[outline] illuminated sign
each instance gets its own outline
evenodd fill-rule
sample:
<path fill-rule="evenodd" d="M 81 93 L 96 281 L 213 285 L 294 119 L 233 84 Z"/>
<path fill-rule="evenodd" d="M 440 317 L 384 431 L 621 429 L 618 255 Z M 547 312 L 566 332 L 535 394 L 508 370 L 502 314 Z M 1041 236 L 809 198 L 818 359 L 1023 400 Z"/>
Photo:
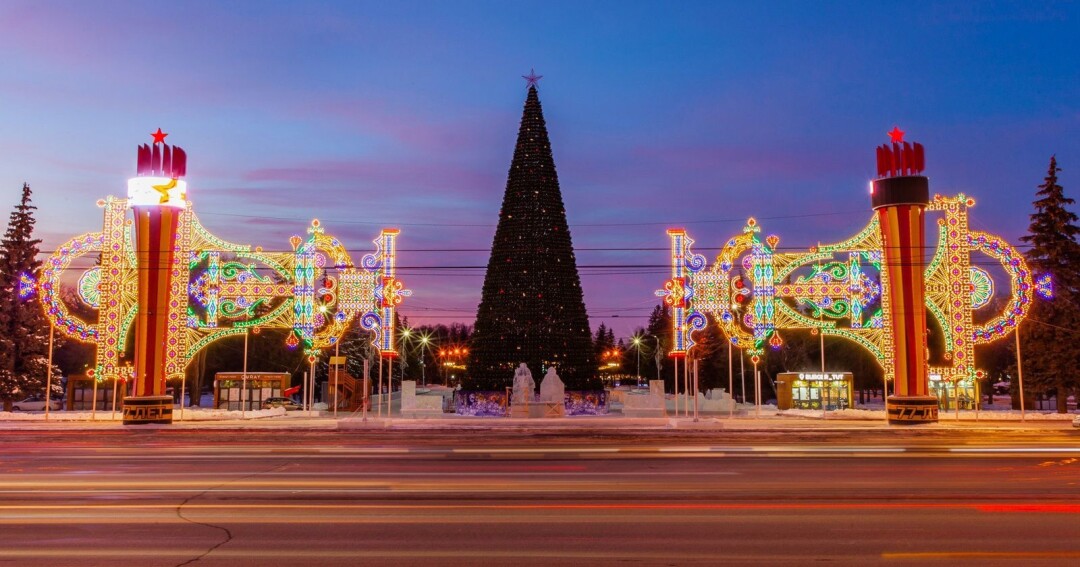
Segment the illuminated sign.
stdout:
<path fill-rule="evenodd" d="M 798 379 L 806 381 L 842 381 L 851 377 L 851 373 L 798 373 Z"/>

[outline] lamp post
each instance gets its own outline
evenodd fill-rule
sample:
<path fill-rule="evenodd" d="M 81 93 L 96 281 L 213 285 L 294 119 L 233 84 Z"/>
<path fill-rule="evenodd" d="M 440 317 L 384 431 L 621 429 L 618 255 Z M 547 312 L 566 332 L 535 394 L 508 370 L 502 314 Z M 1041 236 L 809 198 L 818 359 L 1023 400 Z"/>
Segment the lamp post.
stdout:
<path fill-rule="evenodd" d="M 1024 392 L 1022 374 L 1022 367 L 1019 328 L 1019 324 L 1018 322 L 1015 331 L 1015 339 L 1017 366 L 1019 396 L 1021 415 L 1021 422 L 1025 422 L 1025 409 Z"/>
<path fill-rule="evenodd" d="M 246 419 L 246 414 L 247 404 L 245 400 L 247 392 L 247 381 L 248 377 L 247 370 L 249 336 L 250 327 L 244 327 L 244 345 L 242 369 L 242 380 L 241 399 L 242 419 Z M 181 407 L 183 407 L 183 401 L 181 398 Z"/>
<path fill-rule="evenodd" d="M 399 362 L 399 366 L 401 373 L 401 380 L 403 381 L 405 377 L 405 372 L 408 367 L 407 356 L 408 345 L 407 342 L 411 335 L 412 330 L 408 328 L 404 328 L 401 333 L 402 339 L 402 346 L 401 361 Z"/>
<path fill-rule="evenodd" d="M 446 385 L 446 372 L 445 368 L 446 360 L 446 353 L 445 349 L 440 348 L 437 353 L 438 359 L 438 374 L 444 385 Z"/>
<path fill-rule="evenodd" d="M 51 319 L 50 318 L 49 323 L 48 356 L 47 367 L 47 382 L 46 393 L 45 416 L 45 420 L 48 421 L 49 417 L 51 402 L 52 367 L 53 359 L 54 332 L 55 328 Z"/>
<path fill-rule="evenodd" d="M 751 361 L 753 364 L 755 400 L 755 417 L 760 419 L 761 401 L 761 390 L 760 377 L 758 369 L 758 365 L 760 358 L 757 354 L 751 356 Z"/>
<path fill-rule="evenodd" d="M 186 383 L 186 375 L 181 375 L 181 379 L 180 408 L 180 421 L 183 421 L 184 417 L 184 402 Z"/>
<path fill-rule="evenodd" d="M 642 385 L 641 384 L 641 374 L 640 370 L 641 354 L 641 339 L 639 336 L 633 337 L 633 343 L 637 351 L 637 370 L 636 375 L 638 386 Z"/>
<path fill-rule="evenodd" d="M 734 413 L 735 400 L 733 390 L 733 363 L 732 344 L 729 337 L 727 341 L 728 352 L 729 372 L 729 387 L 728 392 L 732 402 L 729 407 L 729 418 L 732 418 Z"/>
<path fill-rule="evenodd" d="M 421 341 L 421 352 L 420 363 L 422 374 L 422 385 L 426 387 L 426 366 L 425 361 L 426 347 L 429 342 L 429 336 L 421 336 L 420 343 Z"/>

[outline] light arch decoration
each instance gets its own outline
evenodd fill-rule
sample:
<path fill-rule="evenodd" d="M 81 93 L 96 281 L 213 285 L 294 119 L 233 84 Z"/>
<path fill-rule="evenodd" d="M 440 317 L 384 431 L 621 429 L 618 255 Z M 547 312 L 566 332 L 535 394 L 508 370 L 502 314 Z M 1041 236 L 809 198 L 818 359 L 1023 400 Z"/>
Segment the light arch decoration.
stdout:
<path fill-rule="evenodd" d="M 169 286 L 165 291 L 164 380 L 180 378 L 195 355 L 204 347 L 227 336 L 243 335 L 247 330 L 288 329 L 285 347 L 301 348 L 312 357 L 333 346 L 353 324 L 372 332 L 372 342 L 384 358 L 396 356 L 394 337 L 395 308 L 411 293 L 396 276 L 396 229 L 384 228 L 373 241 L 374 249 L 355 264 L 342 241 L 326 232 L 321 222 L 313 219 L 304 236 L 292 235 L 288 252 L 266 252 L 262 248 L 228 242 L 210 233 L 197 218 L 183 185 L 175 184 L 165 189 L 178 214 L 169 271 Z M 136 373 L 125 353 L 140 305 L 138 278 L 141 267 L 135 243 L 131 211 L 139 198 L 156 197 L 156 193 L 140 194 L 147 184 L 132 181 L 128 199 L 111 196 L 96 202 L 103 211 L 103 230 L 79 235 L 60 245 L 45 261 L 35 284 L 45 313 L 61 335 L 97 346 L 93 375 L 99 381 L 128 380 Z M 80 317 L 69 301 L 81 301 L 96 317 Z M 60 292 L 63 286 L 75 282 L 78 298 Z M 146 146 L 140 146 L 140 174 L 144 166 Z M 91 267 L 72 266 L 80 258 Z M 183 154 L 179 148 L 173 148 L 174 160 Z M 167 184 L 151 185 L 159 193 Z"/>
<path fill-rule="evenodd" d="M 672 310 L 673 342 L 670 357 L 685 357 L 694 344 L 692 333 L 704 327 L 702 320 L 711 316 L 733 346 L 752 356 L 761 356 L 767 347 L 778 348 L 783 345 L 782 330 L 805 329 L 854 342 L 869 351 L 884 369 L 887 381 L 895 379 L 894 341 L 898 335 L 891 325 L 894 300 L 890 295 L 890 270 L 886 268 L 885 245 L 879 215 L 875 214 L 862 230 L 842 242 L 818 245 L 802 252 L 779 252 L 779 236 L 763 236 L 756 220 L 750 217 L 742 233 L 727 240 L 711 266 L 691 248 L 693 241 L 684 228 L 669 228 L 671 276 L 657 293 Z M 951 197 L 936 195 L 925 204 L 926 214 L 936 217 L 937 247 L 921 275 L 925 311 L 938 322 L 943 336 L 945 365 L 926 366 L 927 372 L 953 382 L 981 377 L 974 356 L 975 345 L 993 342 L 1014 331 L 1027 314 L 1036 294 L 1048 300 L 1053 294 L 1049 276 L 1034 277 L 1021 253 L 997 235 L 969 229 L 968 212 L 976 201 L 963 193 Z M 922 171 L 922 147 L 895 141 L 892 145 L 879 148 L 879 173 L 886 179 L 912 179 Z M 988 313 L 994 297 L 1002 292 L 988 272 L 975 264 L 986 262 L 999 265 L 1005 273 L 997 281 L 1007 283 L 1008 298 L 1000 312 Z M 973 263 L 975 254 L 980 254 L 986 259 Z"/>
<path fill-rule="evenodd" d="M 823 244 L 803 252 L 777 252 L 778 237 L 761 238 L 758 223 L 750 218 L 742 234 L 728 239 L 711 266 L 690 248 L 693 242 L 684 229 L 668 229 L 673 275 L 657 293 L 673 311 L 674 346 L 668 355 L 681 358 L 693 346 L 692 333 L 703 327 L 690 323 L 710 315 L 734 347 L 752 355 L 762 355 L 767 347 L 780 348 L 783 329 L 805 329 L 858 343 L 875 357 L 891 380 L 892 368 L 886 353 L 892 337 L 888 324 L 889 295 L 884 294 L 880 229 L 875 217 L 854 237 L 834 244 Z M 946 365 L 930 367 L 929 372 L 954 381 L 978 376 L 973 347 L 1006 337 L 1026 317 L 1036 290 L 1048 287 L 1045 277 L 1036 282 L 1022 255 L 1001 237 L 968 228 L 968 210 L 976 201 L 962 194 L 952 197 L 935 195 L 927 210 L 941 215 L 937 220 L 938 245 L 925 270 L 927 311 L 937 320 L 944 335 Z M 978 253 L 1002 267 L 1008 281 L 1008 298 L 1002 311 L 990 315 L 985 323 L 975 324 L 973 313 L 988 306 L 992 297 L 1001 292 L 985 270 L 972 264 L 972 256 Z"/>

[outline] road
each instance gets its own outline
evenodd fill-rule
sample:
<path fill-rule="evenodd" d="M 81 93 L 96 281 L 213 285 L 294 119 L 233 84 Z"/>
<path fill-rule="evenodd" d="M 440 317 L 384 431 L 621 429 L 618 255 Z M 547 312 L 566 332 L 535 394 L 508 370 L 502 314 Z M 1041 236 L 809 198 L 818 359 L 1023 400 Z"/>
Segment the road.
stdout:
<path fill-rule="evenodd" d="M 628 431 L 585 434 L 500 431 L 202 431 L 157 429 L 128 431 L 4 432 L 0 447 L 0 565 L 252 566 L 257 565 L 649 565 L 800 564 L 822 561 L 846 565 L 1075 564 L 1080 561 L 1080 435 L 1070 429 L 1017 432 L 942 430 L 919 432 L 894 431 L 736 432 Z"/>

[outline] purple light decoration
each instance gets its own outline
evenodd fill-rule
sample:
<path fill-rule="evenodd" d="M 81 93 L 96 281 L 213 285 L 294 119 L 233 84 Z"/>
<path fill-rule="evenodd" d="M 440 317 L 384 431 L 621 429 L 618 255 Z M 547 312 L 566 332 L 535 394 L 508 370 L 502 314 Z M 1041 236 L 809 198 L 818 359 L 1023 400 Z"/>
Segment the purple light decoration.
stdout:
<path fill-rule="evenodd" d="M 36 289 L 36 283 L 32 276 L 24 272 L 20 274 L 18 281 L 18 296 L 20 300 L 26 300 L 34 294 Z"/>
<path fill-rule="evenodd" d="M 1040 297 L 1047 300 L 1051 300 L 1054 296 L 1053 289 L 1052 278 L 1051 274 L 1047 273 L 1040 276 L 1036 279 L 1035 285 L 1036 291 Z"/>

